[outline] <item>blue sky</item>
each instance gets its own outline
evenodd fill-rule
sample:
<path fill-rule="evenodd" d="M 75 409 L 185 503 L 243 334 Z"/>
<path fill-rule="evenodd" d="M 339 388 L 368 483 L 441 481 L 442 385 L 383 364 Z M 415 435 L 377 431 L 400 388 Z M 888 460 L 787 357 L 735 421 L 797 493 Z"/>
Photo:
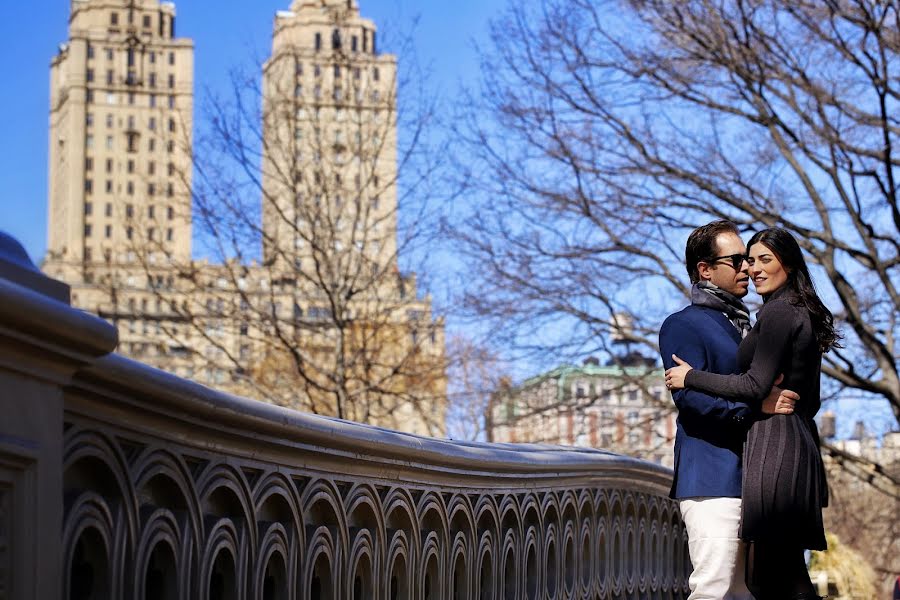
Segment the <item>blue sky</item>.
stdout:
<path fill-rule="evenodd" d="M 4 19 L 0 20 L 0 69 L 4 83 L 0 101 L 0 114 L 5 116 L 0 153 L 0 228 L 22 242 L 34 262 L 39 262 L 46 248 L 48 86 L 50 61 L 67 37 L 69 2 L 65 0 L 30 0 L 4 4 Z M 478 62 L 473 43 L 486 34 L 489 20 L 503 9 L 506 0 L 417 1 L 413 0 L 359 0 L 362 15 L 376 21 L 383 39 L 394 28 L 413 32 L 419 62 L 432 68 L 431 82 L 443 96 L 451 97 L 460 82 L 473 81 L 478 77 Z M 289 8 L 290 0 L 245 0 L 234 2 L 213 2 L 209 0 L 179 0 L 177 6 L 176 34 L 193 39 L 195 44 L 195 106 L 200 106 L 205 89 L 224 90 L 230 67 L 249 68 L 255 60 L 268 55 L 273 17 L 276 11 Z"/>
<path fill-rule="evenodd" d="M 4 4 L 4 19 L 0 20 L 0 69 L 4 83 L 0 101 L 0 114 L 4 115 L 0 156 L 0 227 L 22 242 L 34 262 L 39 263 L 46 249 L 48 84 L 50 61 L 66 38 L 70 3 L 66 0 L 31 0 Z M 382 39 L 389 37 L 391 28 L 413 32 L 418 62 L 430 68 L 430 83 L 445 100 L 451 101 L 460 83 L 473 83 L 479 78 L 478 59 L 473 45 L 486 37 L 489 20 L 501 13 L 508 0 L 457 0 L 453 2 L 426 0 L 359 0 L 362 14 L 378 23 Z M 229 68 L 248 68 L 269 53 L 272 20 L 276 11 L 289 8 L 290 0 L 247 0 L 215 3 L 210 0 L 179 0 L 177 4 L 177 34 L 195 40 L 195 107 L 201 107 L 205 90 L 227 92 Z M 848 435 L 855 418 L 865 418 L 873 431 L 884 431 L 895 427 L 891 412 L 849 402 L 830 406 L 843 416 L 839 425 L 842 435 Z"/>

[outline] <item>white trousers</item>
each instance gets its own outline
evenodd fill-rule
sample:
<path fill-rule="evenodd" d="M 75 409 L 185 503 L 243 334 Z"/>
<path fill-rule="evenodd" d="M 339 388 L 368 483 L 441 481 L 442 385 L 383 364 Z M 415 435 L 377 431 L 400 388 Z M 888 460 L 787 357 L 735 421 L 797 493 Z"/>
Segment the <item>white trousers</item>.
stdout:
<path fill-rule="evenodd" d="M 693 571 L 689 579 L 690 595 L 687 600 L 753 600 L 745 582 L 745 557 L 744 544 L 738 537 L 741 510 L 741 498 L 697 497 L 680 500 L 680 508 L 688 536 L 688 545 Z"/>

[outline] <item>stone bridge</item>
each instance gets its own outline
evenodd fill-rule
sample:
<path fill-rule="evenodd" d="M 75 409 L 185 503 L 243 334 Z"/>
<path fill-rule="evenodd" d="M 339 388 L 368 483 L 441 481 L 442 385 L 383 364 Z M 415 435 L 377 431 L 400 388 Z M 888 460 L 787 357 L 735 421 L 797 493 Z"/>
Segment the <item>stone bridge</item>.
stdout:
<path fill-rule="evenodd" d="M 0 600 L 93 599 L 308 600 L 331 599 L 544 599 L 679 598 L 686 596 L 689 562 L 679 512 L 667 495 L 671 472 L 654 464 L 601 451 L 544 446 L 467 443 L 415 436 L 307 414 L 221 393 L 114 354 L 117 338 L 114 326 L 68 305 L 68 287 L 39 273 L 14 239 L 0 237 Z"/>

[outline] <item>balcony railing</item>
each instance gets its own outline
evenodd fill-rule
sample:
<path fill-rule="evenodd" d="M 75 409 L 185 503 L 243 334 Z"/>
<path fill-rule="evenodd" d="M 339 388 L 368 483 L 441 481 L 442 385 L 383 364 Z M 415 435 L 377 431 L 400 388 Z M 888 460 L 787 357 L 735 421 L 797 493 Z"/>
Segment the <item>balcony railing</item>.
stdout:
<path fill-rule="evenodd" d="M 13 239 L 0 238 L 0 598 L 269 599 L 495 599 L 680 598 L 686 595 L 689 564 L 679 512 L 667 495 L 671 472 L 654 464 L 601 451 L 542 446 L 465 443 L 421 437 L 305 414 L 218 392 L 111 353 L 117 340 L 113 326 L 65 304 L 65 289 L 36 272 Z"/>

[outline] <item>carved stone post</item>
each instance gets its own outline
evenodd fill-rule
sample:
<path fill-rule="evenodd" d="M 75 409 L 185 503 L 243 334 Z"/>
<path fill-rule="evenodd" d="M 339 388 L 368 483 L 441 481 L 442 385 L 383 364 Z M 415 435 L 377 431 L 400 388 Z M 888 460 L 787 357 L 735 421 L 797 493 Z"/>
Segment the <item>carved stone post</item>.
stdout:
<path fill-rule="evenodd" d="M 118 342 L 115 328 L 106 322 L 70 307 L 68 286 L 44 276 L 30 261 L 21 245 L 7 234 L 0 232 L 0 599 L 42 600 L 61 597 L 63 579 L 61 537 L 63 517 L 63 390 L 76 370 L 113 350 Z"/>

